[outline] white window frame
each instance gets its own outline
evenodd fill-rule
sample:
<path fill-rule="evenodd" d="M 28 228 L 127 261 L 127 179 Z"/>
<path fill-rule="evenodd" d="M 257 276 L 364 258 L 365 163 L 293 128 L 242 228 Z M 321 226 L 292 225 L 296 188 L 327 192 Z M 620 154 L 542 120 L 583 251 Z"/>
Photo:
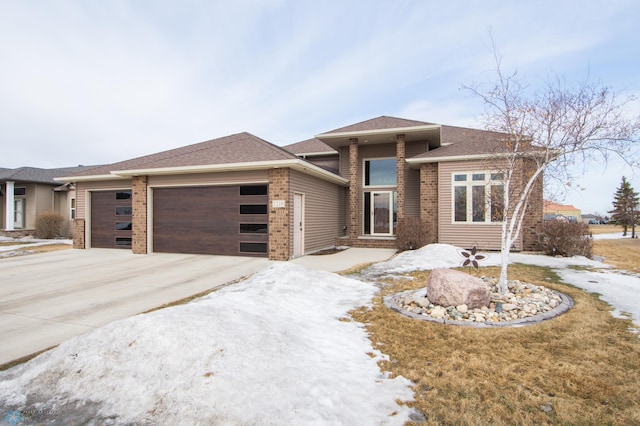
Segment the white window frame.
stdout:
<path fill-rule="evenodd" d="M 451 175 L 451 224 L 483 224 L 500 223 L 503 221 L 492 221 L 492 212 L 491 199 L 493 186 L 502 186 L 504 191 L 504 183 L 503 178 L 497 178 L 496 175 L 504 175 L 500 171 L 486 170 L 482 171 L 467 171 L 453 172 Z M 473 187 L 484 187 L 484 221 L 473 221 Z M 457 221 L 455 216 L 456 212 L 456 197 L 455 192 L 458 187 L 466 187 L 466 221 Z M 462 181 L 456 181 L 456 177 L 466 175 L 466 180 Z M 485 175 L 482 180 L 474 180 L 474 175 L 481 175 Z"/>
<path fill-rule="evenodd" d="M 69 209 L 69 216 L 70 220 L 74 220 L 76 215 L 76 206 L 77 200 L 76 202 L 76 197 L 72 197 L 70 198 Z"/>

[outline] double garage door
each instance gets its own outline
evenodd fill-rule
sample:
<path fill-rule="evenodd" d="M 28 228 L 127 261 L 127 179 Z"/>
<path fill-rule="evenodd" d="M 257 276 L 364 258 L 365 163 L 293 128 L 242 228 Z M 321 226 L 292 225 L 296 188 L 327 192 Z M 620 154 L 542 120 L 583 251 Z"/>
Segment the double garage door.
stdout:
<path fill-rule="evenodd" d="M 154 188 L 148 219 L 152 221 L 152 251 L 157 252 L 253 256 L 267 256 L 268 244 L 268 200 L 267 185 L 249 185 L 247 186 L 183 187 L 175 188 Z M 92 193 L 92 247 L 124 247 L 122 238 L 132 238 L 123 234 L 122 225 L 114 225 L 114 219 L 109 222 L 102 221 L 98 227 L 104 228 L 104 234 L 112 233 L 103 240 L 107 245 L 96 245 L 95 232 L 101 229 L 94 230 L 95 215 L 109 216 L 93 209 L 97 206 L 112 212 L 118 212 L 118 200 L 116 191 Z M 109 199 L 114 203 L 110 206 L 94 202 L 94 197 Z"/>

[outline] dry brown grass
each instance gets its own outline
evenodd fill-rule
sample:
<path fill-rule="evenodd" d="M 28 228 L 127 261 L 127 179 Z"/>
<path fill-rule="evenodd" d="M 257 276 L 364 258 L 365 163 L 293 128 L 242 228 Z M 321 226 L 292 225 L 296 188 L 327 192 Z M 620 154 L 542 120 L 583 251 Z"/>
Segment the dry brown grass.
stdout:
<path fill-rule="evenodd" d="M 20 242 L 7 241 L 3 242 L 0 242 L 0 247 L 7 246 L 22 245 L 31 244 L 28 242 Z"/>
<path fill-rule="evenodd" d="M 415 272 L 412 280 L 400 280 L 390 283 L 376 300 L 372 309 L 363 308 L 352 312 L 355 319 L 366 324 L 376 348 L 389 356 L 389 361 L 380 363 L 383 369 L 413 380 L 416 401 L 409 404 L 425 414 L 429 425 L 591 424 L 640 424 L 640 387 L 636 384 L 640 373 L 640 338 L 628 331 L 631 321 L 612 318 L 609 306 L 595 297 L 576 288 L 558 283 L 558 277 L 547 268 L 519 265 L 510 268 L 510 277 L 560 290 L 574 299 L 575 307 L 565 314 L 540 324 L 519 328 L 483 329 L 449 326 L 406 318 L 383 306 L 382 296 L 403 290 L 423 287 L 429 272 Z M 498 274 L 497 268 L 483 268 L 486 275 Z M 541 407 L 548 403 L 553 409 L 546 413 Z"/>
<path fill-rule="evenodd" d="M 617 225 L 607 224 L 605 225 L 589 225 L 589 229 L 590 231 L 593 235 L 602 234 L 608 234 L 620 232 L 621 235 L 623 231 L 623 227 Z"/>
<path fill-rule="evenodd" d="M 600 240 L 595 240 L 593 247 L 593 254 L 604 258 L 604 262 L 612 265 L 617 268 L 636 273 L 640 273 L 640 239 L 624 238 L 626 239 Z"/>

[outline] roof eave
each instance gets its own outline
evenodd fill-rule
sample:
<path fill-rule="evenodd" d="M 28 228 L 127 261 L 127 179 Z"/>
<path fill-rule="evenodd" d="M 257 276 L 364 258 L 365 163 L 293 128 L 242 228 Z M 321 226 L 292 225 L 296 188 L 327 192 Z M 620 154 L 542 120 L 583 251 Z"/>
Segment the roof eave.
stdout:
<path fill-rule="evenodd" d="M 93 175 L 77 176 L 55 177 L 54 180 L 58 182 L 77 182 L 100 181 L 119 180 L 123 178 L 117 175 L 109 174 L 103 174 L 99 175 Z"/>
<path fill-rule="evenodd" d="M 403 127 L 356 131 L 347 132 L 323 133 L 314 137 L 321 140 L 324 139 L 332 139 L 350 137 L 354 138 L 363 136 L 410 133 L 414 133 L 427 130 L 438 129 L 442 126 L 438 125 L 423 125 L 421 126 L 417 126 Z"/>
<path fill-rule="evenodd" d="M 109 175 L 102 175 L 56 178 L 56 180 L 67 182 L 78 182 L 108 180 L 114 180 L 139 176 L 170 175 L 220 172 L 254 170 L 266 170 L 274 168 L 281 168 L 288 167 L 344 186 L 348 186 L 348 180 L 308 162 L 298 158 L 293 159 L 236 163 L 232 163 L 209 165 L 189 166 L 120 170 L 111 171 Z"/>

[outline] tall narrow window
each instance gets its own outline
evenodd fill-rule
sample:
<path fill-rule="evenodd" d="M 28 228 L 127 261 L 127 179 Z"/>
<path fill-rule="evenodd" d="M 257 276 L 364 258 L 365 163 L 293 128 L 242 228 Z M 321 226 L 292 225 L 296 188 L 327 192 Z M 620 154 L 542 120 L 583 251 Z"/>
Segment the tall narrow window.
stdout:
<path fill-rule="evenodd" d="M 491 207 L 491 222 L 499 222 L 503 221 L 504 217 L 504 185 L 500 184 L 491 184 L 491 199 L 490 203 Z"/>
<path fill-rule="evenodd" d="M 76 215 L 76 198 L 71 198 L 70 203 L 70 218 L 71 220 L 75 219 Z"/>

